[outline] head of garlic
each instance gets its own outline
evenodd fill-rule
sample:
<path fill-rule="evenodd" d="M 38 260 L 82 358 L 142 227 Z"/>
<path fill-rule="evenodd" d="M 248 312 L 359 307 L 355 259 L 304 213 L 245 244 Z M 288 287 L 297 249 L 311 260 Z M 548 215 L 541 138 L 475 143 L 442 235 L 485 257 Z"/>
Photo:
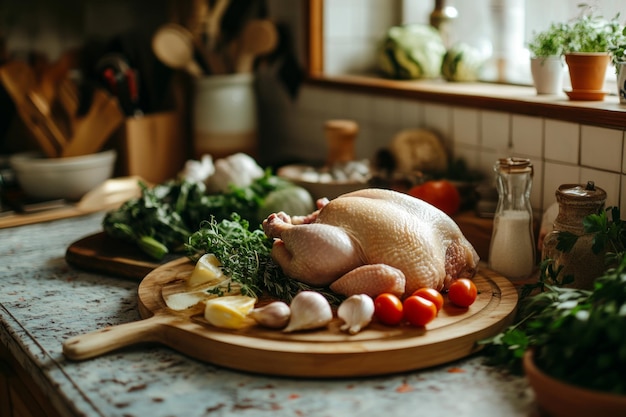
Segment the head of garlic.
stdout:
<path fill-rule="evenodd" d="M 253 318 L 257 323 L 265 327 L 276 329 L 283 329 L 288 323 L 290 318 L 291 312 L 290 306 L 281 301 L 274 301 L 262 307 L 255 308 L 249 313 L 249 317 Z"/>
<path fill-rule="evenodd" d="M 375 307 L 373 299 L 369 296 L 365 294 L 358 294 L 349 297 L 341 303 L 337 311 L 337 314 L 340 319 L 344 321 L 344 324 L 340 327 L 342 331 L 346 331 L 351 334 L 356 334 L 368 325 L 373 318 Z"/>
<path fill-rule="evenodd" d="M 301 330 L 305 330 L 314 329 L 326 326 L 332 320 L 333 316 L 331 307 L 327 299 L 319 293 L 314 291 L 302 291 L 293 298 L 290 305 L 291 316 L 287 327 L 283 329 L 283 332 L 291 332 Z"/>

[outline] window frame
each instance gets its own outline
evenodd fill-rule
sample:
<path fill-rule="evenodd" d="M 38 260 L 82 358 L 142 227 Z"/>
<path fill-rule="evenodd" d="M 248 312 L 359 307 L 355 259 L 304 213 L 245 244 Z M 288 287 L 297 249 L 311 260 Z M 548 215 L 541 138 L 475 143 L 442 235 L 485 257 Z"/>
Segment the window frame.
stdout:
<path fill-rule="evenodd" d="M 417 80 L 413 81 L 393 80 L 371 76 L 353 75 L 330 76 L 323 73 L 324 63 L 324 0 L 306 0 L 307 40 L 306 50 L 307 62 L 306 66 L 307 84 L 324 88 L 420 100 L 456 106 L 508 112 L 518 114 L 541 117 L 597 126 L 626 130 L 626 106 L 620 106 L 617 96 L 607 96 L 604 101 L 571 101 L 565 96 L 547 96 L 537 95 L 534 87 L 520 86 L 484 82 L 468 83 L 454 83 L 441 80 Z"/>

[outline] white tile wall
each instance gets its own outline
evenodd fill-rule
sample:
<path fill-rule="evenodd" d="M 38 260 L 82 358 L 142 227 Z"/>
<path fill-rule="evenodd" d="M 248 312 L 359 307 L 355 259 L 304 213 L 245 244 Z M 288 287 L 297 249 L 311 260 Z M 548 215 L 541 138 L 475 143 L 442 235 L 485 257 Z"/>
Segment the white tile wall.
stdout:
<path fill-rule="evenodd" d="M 603 169 L 616 172 L 620 171 L 622 166 L 623 142 L 624 132 L 613 129 L 610 129 L 592 126 L 581 126 L 581 153 L 580 157 L 581 165 L 590 167 Z"/>
<path fill-rule="evenodd" d="M 452 139 L 455 145 L 465 145 L 480 146 L 480 113 L 477 109 L 459 108 L 452 108 L 452 115 L 453 124 L 452 129 Z"/>
<path fill-rule="evenodd" d="M 543 157 L 543 119 L 538 117 L 534 117 L 522 115 L 512 115 L 512 128 L 511 137 L 512 151 L 515 155 L 524 156 L 535 159 Z"/>
<path fill-rule="evenodd" d="M 331 90 L 306 88 L 298 104 L 303 124 L 301 138 L 310 138 L 315 143 L 302 145 L 302 140 L 297 141 L 300 153 L 309 152 L 325 156 L 325 143 L 319 139 L 322 133 L 321 126 L 326 118 L 351 117 L 358 121 L 361 127 L 357 143 L 357 157 L 370 159 L 378 149 L 385 146 L 400 130 L 408 128 L 428 128 L 436 132 L 442 139 L 455 158 L 464 158 L 470 168 L 481 171 L 489 181 L 493 176 L 492 166 L 498 158 L 506 156 L 522 156 L 531 158 L 535 168 L 531 200 L 535 211 L 540 212 L 555 202 L 554 192 L 559 185 L 567 183 L 584 183 L 590 179 L 608 192 L 607 205 L 626 205 L 626 152 L 624 144 L 626 138 L 624 130 L 603 128 L 556 120 L 446 105 L 403 98 L 399 99 L 348 92 L 339 92 Z"/>
<path fill-rule="evenodd" d="M 554 120 L 545 120 L 545 138 L 549 138 L 545 142 L 544 156 L 546 160 L 575 164 L 579 164 L 579 135 L 580 125 L 573 123 Z"/>
<path fill-rule="evenodd" d="M 481 111 L 481 145 L 486 148 L 493 150 L 501 154 L 501 157 L 505 157 L 510 155 L 511 124 L 511 115 L 507 113 L 492 111 Z"/>

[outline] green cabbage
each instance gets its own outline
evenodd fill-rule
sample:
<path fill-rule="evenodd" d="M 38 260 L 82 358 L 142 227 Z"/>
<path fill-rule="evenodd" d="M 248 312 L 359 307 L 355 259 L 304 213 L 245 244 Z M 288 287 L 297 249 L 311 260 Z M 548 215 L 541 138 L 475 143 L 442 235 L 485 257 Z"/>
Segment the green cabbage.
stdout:
<path fill-rule="evenodd" d="M 449 81 L 476 81 L 479 77 L 480 71 L 485 62 L 485 58 L 478 49 L 468 44 L 460 42 L 454 45 L 448 50 L 444 56 L 441 72 L 444 78 Z"/>
<path fill-rule="evenodd" d="M 383 41 L 378 55 L 379 67 L 383 73 L 392 78 L 397 79 L 435 78 L 440 76 L 441 67 L 446 48 L 439 32 L 431 26 L 420 24 L 408 24 L 389 28 Z"/>

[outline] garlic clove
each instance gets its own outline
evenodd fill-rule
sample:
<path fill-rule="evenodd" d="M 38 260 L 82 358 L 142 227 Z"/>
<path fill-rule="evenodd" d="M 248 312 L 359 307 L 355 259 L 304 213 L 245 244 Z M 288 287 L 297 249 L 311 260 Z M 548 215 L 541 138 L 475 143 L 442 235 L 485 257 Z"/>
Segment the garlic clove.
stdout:
<path fill-rule="evenodd" d="M 249 317 L 253 318 L 257 323 L 265 327 L 276 329 L 284 328 L 289 322 L 291 311 L 290 307 L 285 303 L 281 301 L 275 301 L 262 307 L 256 308 L 249 313 Z"/>
<path fill-rule="evenodd" d="M 306 330 L 318 328 L 326 326 L 332 320 L 333 316 L 332 310 L 328 301 L 323 295 L 314 291 L 302 291 L 295 296 L 290 304 L 291 312 L 291 316 L 287 326 L 282 332 L 291 332 L 301 330 Z"/>
<path fill-rule="evenodd" d="M 342 302 L 337 311 L 338 317 L 344 321 L 344 324 L 340 327 L 342 331 L 346 331 L 351 334 L 356 334 L 364 328 L 367 327 L 373 318 L 375 307 L 373 299 L 369 296 L 365 294 L 358 294 L 356 295 L 352 295 Z"/>

